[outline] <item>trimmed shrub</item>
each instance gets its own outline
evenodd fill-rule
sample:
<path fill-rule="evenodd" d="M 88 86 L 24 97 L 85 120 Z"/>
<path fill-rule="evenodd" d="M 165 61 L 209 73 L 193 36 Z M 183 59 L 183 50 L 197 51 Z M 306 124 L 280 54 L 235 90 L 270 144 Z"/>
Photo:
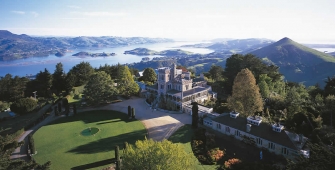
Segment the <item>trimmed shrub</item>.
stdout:
<path fill-rule="evenodd" d="M 61 113 L 62 111 L 62 105 L 59 101 L 58 103 L 58 112 Z"/>
<path fill-rule="evenodd" d="M 128 117 L 131 117 L 132 113 L 132 111 L 131 106 L 128 106 Z"/>
<path fill-rule="evenodd" d="M 76 114 L 77 114 L 77 111 L 76 104 L 73 104 L 73 113 Z"/>
<path fill-rule="evenodd" d="M 218 148 L 214 148 L 214 149 L 209 150 L 207 153 L 208 156 L 210 161 L 214 164 L 221 159 L 224 155 L 224 151 L 223 151 Z"/>
<path fill-rule="evenodd" d="M 132 113 L 131 114 L 132 118 L 135 118 L 135 108 L 132 108 Z"/>
<path fill-rule="evenodd" d="M 30 150 L 31 154 L 35 154 L 35 150 L 34 141 L 32 134 L 31 134 L 28 136 L 29 144 L 28 143 Z"/>
<path fill-rule="evenodd" d="M 37 104 L 37 101 L 34 100 L 29 98 L 21 98 L 16 101 L 10 106 L 11 110 L 12 111 L 18 114 L 25 114 L 32 111 L 36 108 Z"/>

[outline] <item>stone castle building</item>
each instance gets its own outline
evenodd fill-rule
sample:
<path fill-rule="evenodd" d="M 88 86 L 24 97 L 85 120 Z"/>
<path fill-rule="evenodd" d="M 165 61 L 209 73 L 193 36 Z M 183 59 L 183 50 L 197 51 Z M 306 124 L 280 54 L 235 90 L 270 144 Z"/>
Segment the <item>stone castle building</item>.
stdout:
<path fill-rule="evenodd" d="M 146 87 L 147 93 L 146 97 L 151 103 L 152 107 L 159 107 L 159 102 L 163 101 L 170 106 L 175 110 L 184 112 L 189 113 L 192 106 L 191 103 L 195 101 L 201 103 L 212 98 L 216 98 L 216 93 L 212 91 L 212 87 L 208 85 L 204 78 L 203 74 L 201 74 L 200 78 L 195 79 L 191 79 L 191 73 L 182 71 L 182 69 L 177 69 L 175 63 L 170 67 L 163 67 L 158 69 L 157 79 L 157 83 L 155 85 Z M 199 112 L 205 112 L 210 113 L 214 109 L 201 106 L 199 108 Z"/>

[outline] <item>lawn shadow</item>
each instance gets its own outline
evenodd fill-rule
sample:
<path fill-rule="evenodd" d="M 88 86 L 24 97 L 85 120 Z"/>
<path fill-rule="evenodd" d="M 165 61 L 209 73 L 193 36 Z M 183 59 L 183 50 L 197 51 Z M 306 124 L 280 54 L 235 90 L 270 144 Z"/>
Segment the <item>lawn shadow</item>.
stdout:
<path fill-rule="evenodd" d="M 105 124 L 118 122 L 125 121 L 123 120 L 113 120 L 109 121 L 97 123 L 97 125 Z M 127 120 L 126 122 L 128 122 Z"/>
<path fill-rule="evenodd" d="M 92 110 L 94 111 L 89 111 L 81 112 L 76 115 L 65 117 L 64 117 L 52 122 L 45 126 L 52 125 L 66 123 L 78 121 L 82 121 L 85 123 L 90 123 L 99 122 L 96 124 L 106 124 L 102 121 L 110 121 L 110 123 L 115 122 L 123 121 L 127 123 L 133 121 L 138 120 L 136 119 L 129 119 L 128 115 L 121 112 L 110 110 Z"/>
<path fill-rule="evenodd" d="M 69 152 L 79 154 L 94 154 L 102 152 L 112 151 L 117 144 L 122 150 L 125 142 L 128 142 L 129 144 L 133 144 L 138 140 L 144 140 L 145 138 L 146 133 L 147 133 L 145 129 L 142 130 L 138 130 L 133 132 L 122 134 L 115 136 L 102 139 L 79 146 L 76 147 L 66 152 Z"/>
<path fill-rule="evenodd" d="M 170 136 L 168 140 L 174 143 L 183 143 L 183 144 L 191 142 L 194 132 L 194 130 L 193 130 L 191 125 L 187 124 L 185 124 L 185 125 L 181 127 L 175 132 Z"/>
<path fill-rule="evenodd" d="M 76 170 L 89 169 L 102 166 L 109 165 L 116 162 L 116 159 L 114 158 L 110 159 L 108 159 L 100 161 L 99 161 L 92 163 L 82 165 L 70 168 L 73 170 Z"/>

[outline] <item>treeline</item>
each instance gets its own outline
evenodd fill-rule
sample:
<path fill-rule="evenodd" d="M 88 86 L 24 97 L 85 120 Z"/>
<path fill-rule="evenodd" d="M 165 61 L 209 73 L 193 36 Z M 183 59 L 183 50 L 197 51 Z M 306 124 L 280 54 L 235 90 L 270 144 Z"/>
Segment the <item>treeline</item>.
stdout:
<path fill-rule="evenodd" d="M 119 84 L 118 89 L 118 94 L 123 95 L 130 95 L 137 92 L 127 90 L 127 87 L 132 86 L 136 86 L 131 75 L 139 72 L 135 69 L 130 69 L 126 66 L 120 65 L 110 65 L 106 64 L 98 68 L 94 68 L 87 62 L 81 62 L 73 67 L 68 73 L 64 72 L 62 63 L 57 63 L 54 73 L 50 73 L 49 70 L 45 69 L 41 71 L 36 75 L 36 79 L 30 81 L 28 78 L 16 76 L 14 77 L 10 74 L 5 75 L 4 77 L 0 77 L 0 107 L 1 111 L 8 108 L 11 103 L 20 102 L 19 99 L 29 97 L 34 97 L 34 92 L 40 98 L 48 98 L 65 96 L 69 94 L 73 91 L 73 87 L 81 86 L 86 85 L 95 73 L 101 71 L 105 72 L 109 76 L 110 76 L 114 83 Z"/>

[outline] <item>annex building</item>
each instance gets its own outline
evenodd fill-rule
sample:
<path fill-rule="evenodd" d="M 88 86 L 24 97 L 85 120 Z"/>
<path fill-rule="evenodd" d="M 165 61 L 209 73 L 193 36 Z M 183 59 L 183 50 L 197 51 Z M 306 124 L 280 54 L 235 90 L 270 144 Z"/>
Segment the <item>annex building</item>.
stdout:
<path fill-rule="evenodd" d="M 309 151 L 304 148 L 305 144 L 308 139 L 300 134 L 300 135 L 284 130 L 284 126 L 280 124 L 274 124 L 262 123 L 262 118 L 258 116 L 250 116 L 246 118 L 239 117 L 239 113 L 235 112 L 231 112 L 222 114 L 216 117 L 205 117 L 203 123 L 204 125 L 224 134 L 227 135 L 233 136 L 237 139 L 253 144 L 262 149 L 266 149 L 279 155 L 282 155 L 288 158 L 295 158 L 300 155 L 302 155 L 308 158 L 309 156 Z"/>

